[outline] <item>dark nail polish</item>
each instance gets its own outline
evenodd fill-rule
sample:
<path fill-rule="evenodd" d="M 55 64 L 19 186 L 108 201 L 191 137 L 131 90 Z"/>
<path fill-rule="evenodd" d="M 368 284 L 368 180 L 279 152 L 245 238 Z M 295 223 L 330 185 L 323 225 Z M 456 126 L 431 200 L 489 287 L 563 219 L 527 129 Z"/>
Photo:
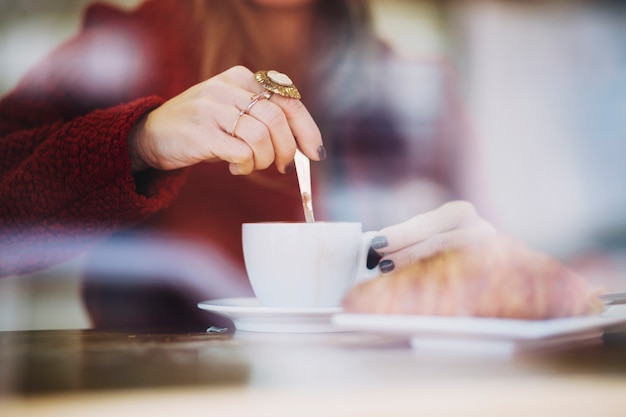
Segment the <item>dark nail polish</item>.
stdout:
<path fill-rule="evenodd" d="M 384 260 L 379 263 L 379 267 L 382 273 L 387 273 L 391 271 L 395 268 L 395 264 L 390 260 Z"/>
<path fill-rule="evenodd" d="M 380 249 L 384 248 L 388 246 L 388 242 L 385 236 L 377 236 L 372 239 L 371 246 L 374 249 Z"/>
<path fill-rule="evenodd" d="M 320 145 L 317 150 L 319 159 L 321 161 L 326 159 L 327 155 L 327 153 L 325 147 L 322 145 Z"/>
<path fill-rule="evenodd" d="M 291 174 L 294 172 L 295 168 L 295 165 L 293 160 L 292 162 L 291 162 L 285 166 L 285 174 Z"/>
<path fill-rule="evenodd" d="M 375 268 L 378 264 L 382 257 L 382 255 L 378 254 L 373 248 L 369 248 L 366 264 L 366 267 L 371 270 Z"/>

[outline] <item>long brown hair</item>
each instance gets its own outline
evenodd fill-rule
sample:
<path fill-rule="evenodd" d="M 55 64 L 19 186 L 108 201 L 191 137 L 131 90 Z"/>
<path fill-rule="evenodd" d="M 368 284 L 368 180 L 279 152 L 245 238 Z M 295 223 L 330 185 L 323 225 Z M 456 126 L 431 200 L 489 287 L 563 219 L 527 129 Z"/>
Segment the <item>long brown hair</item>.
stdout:
<path fill-rule="evenodd" d="M 328 92 L 337 91 L 338 87 L 354 82 L 354 68 L 363 65 L 369 61 L 375 37 L 372 27 L 368 0 L 317 0 L 316 13 L 311 43 L 314 47 L 308 60 L 310 64 L 306 69 L 305 85 L 299 84 L 299 88 L 307 90 L 310 85 L 315 87 L 317 97 L 326 96 Z M 248 0 L 195 0 L 196 17 L 202 20 L 205 40 L 202 72 L 205 77 L 213 76 L 235 65 L 253 65 L 258 62 L 272 62 L 271 45 L 265 45 L 258 40 L 263 39 L 263 27 L 255 23 L 254 11 L 249 6 Z M 323 104 L 308 102 L 313 108 Z M 319 91 L 323 88 L 329 91 Z M 254 70 L 262 68 L 250 68 Z"/>

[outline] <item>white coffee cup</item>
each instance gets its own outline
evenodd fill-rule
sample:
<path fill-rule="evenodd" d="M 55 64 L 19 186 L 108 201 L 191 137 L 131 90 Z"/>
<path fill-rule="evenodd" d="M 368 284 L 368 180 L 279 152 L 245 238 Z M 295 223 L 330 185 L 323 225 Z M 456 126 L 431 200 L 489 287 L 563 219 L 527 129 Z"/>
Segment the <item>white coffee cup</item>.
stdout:
<path fill-rule="evenodd" d="M 246 269 L 255 295 L 264 307 L 297 308 L 335 307 L 340 305 L 343 297 L 349 288 L 356 283 L 376 277 L 379 273 L 378 268 L 368 269 L 366 263 L 369 249 L 374 232 L 363 233 L 361 223 L 340 222 L 289 223 L 287 222 L 270 222 L 266 223 L 244 223 L 242 229 L 243 249 Z"/>

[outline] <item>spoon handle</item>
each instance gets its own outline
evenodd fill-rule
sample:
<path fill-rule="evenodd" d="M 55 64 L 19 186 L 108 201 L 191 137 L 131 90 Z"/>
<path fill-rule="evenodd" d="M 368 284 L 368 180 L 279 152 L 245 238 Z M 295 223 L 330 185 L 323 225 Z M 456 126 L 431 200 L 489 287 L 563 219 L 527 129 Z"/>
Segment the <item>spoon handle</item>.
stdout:
<path fill-rule="evenodd" d="M 311 185 L 310 164 L 310 160 L 298 149 L 296 149 L 295 158 L 294 158 L 300 191 L 301 195 L 304 214 L 306 222 L 315 222 L 313 211 L 312 202 Z"/>

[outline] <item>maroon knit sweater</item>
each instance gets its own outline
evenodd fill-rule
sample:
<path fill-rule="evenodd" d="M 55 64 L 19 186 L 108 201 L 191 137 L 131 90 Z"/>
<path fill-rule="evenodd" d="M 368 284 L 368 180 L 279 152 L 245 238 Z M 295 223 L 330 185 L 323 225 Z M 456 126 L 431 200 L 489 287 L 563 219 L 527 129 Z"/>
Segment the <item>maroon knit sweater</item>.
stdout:
<path fill-rule="evenodd" d="M 198 27 L 193 24 L 190 2 L 160 0 L 145 3 L 135 11 L 125 12 L 98 3 L 88 9 L 80 33 L 51 54 L 26 75 L 16 88 L 0 101 L 0 275 L 32 271 L 66 259 L 114 232 L 142 223 L 142 227 L 153 228 L 199 239 L 220 239 L 220 245 L 236 260 L 241 259 L 240 228 L 243 221 L 300 219 L 295 178 L 278 174 L 274 167 L 247 177 L 232 177 L 225 163 L 201 164 L 189 169 L 168 172 L 148 171 L 136 176 L 131 175 L 127 138 L 133 125 L 147 112 L 200 81 L 201 55 Z"/>

